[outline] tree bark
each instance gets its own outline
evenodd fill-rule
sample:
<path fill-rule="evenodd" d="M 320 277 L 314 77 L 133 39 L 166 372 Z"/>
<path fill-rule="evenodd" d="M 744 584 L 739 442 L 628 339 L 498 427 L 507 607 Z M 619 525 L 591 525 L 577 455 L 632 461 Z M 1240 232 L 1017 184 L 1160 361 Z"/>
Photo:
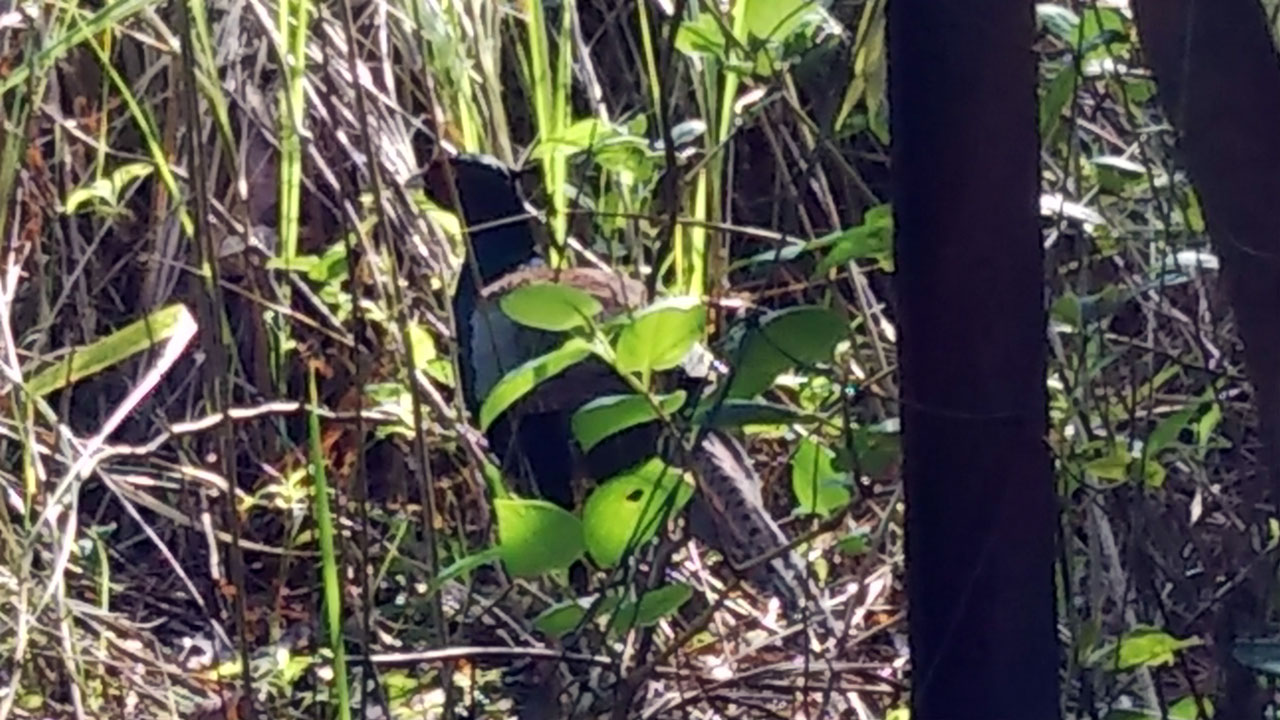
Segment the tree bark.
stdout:
<path fill-rule="evenodd" d="M 1280 440 L 1280 326 L 1275 320 L 1280 314 L 1280 216 L 1275 206 L 1280 193 L 1280 64 L 1270 36 L 1263 8 L 1257 0 L 1133 0 L 1143 52 L 1156 75 L 1159 98 L 1179 136 L 1179 149 L 1201 200 L 1242 340 L 1260 423 L 1264 461 L 1260 481 L 1243 487 L 1245 510 L 1276 499 Z M 1253 672 L 1236 664 L 1229 651 L 1234 638 L 1260 630 L 1272 574 L 1262 562 L 1251 577 L 1222 602 L 1216 620 L 1215 638 L 1223 677 L 1217 699 L 1219 717 L 1259 718 L 1264 701 Z M 1265 523 L 1265 514 L 1255 511 L 1253 523 Z M 1243 538 L 1236 544 L 1248 555 L 1248 544 Z"/>
<path fill-rule="evenodd" d="M 912 662 L 912 719 L 1060 718 L 1053 576 L 1056 512 L 1051 463 L 1046 444 L 1046 373 L 1042 251 L 1038 214 L 1039 182 L 1033 4 L 1024 0 L 893 0 L 889 4 L 890 93 L 892 117 L 892 163 L 900 321 L 909 610 Z"/>

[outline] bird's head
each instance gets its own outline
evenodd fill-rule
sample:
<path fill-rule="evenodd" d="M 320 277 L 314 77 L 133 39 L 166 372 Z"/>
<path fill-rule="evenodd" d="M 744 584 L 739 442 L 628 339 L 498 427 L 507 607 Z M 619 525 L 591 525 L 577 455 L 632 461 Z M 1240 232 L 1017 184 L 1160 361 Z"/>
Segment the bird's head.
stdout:
<path fill-rule="evenodd" d="M 458 212 L 468 229 L 476 263 L 483 283 L 487 284 L 522 266 L 537 256 L 535 224 L 531 212 L 520 192 L 515 173 L 495 158 L 486 155 L 460 154 L 442 158 L 428 169 L 425 178 L 427 192 L 445 207 Z"/>

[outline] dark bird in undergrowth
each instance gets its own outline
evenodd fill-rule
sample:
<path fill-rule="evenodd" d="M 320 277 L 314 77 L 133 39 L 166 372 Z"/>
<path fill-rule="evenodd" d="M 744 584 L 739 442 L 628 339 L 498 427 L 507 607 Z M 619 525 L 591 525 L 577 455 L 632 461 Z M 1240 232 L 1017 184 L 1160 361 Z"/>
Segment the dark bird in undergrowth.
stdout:
<path fill-rule="evenodd" d="M 449 158 L 428 171 L 428 189 L 438 201 L 457 210 L 468 229 L 468 251 L 453 299 L 461 375 L 459 384 L 469 411 L 475 417 L 488 394 L 507 372 L 560 346 L 564 336 L 515 323 L 498 305 L 504 293 L 533 283 L 553 282 L 584 290 L 601 304 L 605 317 L 643 306 L 647 298 L 643 283 L 616 271 L 593 268 L 552 269 L 537 253 L 538 223 L 523 199 L 512 171 L 490 157 L 462 155 Z M 590 356 L 542 382 L 495 419 L 485 434 L 503 469 L 524 491 L 533 490 L 568 510 L 574 507 L 584 482 L 601 482 L 657 454 L 663 427 L 656 421 L 635 425 L 613 435 L 584 454 L 576 443 L 570 424 L 574 412 L 595 398 L 634 393 L 632 386 L 601 358 Z M 721 430 L 704 430 L 683 464 L 694 472 L 698 485 L 691 507 L 691 532 L 721 553 L 734 568 L 741 568 L 764 555 L 774 555 L 771 561 L 758 564 L 747 576 L 754 583 L 779 595 L 790 608 L 804 607 L 813 590 L 797 554 L 785 548 L 788 540 L 762 503 L 760 481 L 743 446 Z"/>

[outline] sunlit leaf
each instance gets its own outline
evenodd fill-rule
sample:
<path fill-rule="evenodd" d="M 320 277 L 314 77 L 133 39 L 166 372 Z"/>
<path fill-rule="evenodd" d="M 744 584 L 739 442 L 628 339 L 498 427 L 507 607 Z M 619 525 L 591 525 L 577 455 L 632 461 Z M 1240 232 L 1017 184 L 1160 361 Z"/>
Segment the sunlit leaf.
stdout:
<path fill-rule="evenodd" d="M 810 0 L 739 0 L 745 3 L 745 28 L 748 34 L 762 40 L 783 41 L 803 26 L 822 20 L 823 6 Z"/>
<path fill-rule="evenodd" d="M 659 418 L 657 407 L 666 415 L 673 413 L 683 405 L 686 397 L 685 391 L 681 390 L 673 393 L 652 398 L 639 394 L 603 396 L 595 399 L 581 407 L 574 413 L 571 422 L 573 432 L 583 450 L 589 451 L 603 440 L 626 429 Z"/>
<path fill-rule="evenodd" d="M 184 305 L 176 304 L 165 307 L 102 338 L 63 354 L 66 359 L 34 375 L 26 384 L 27 391 L 38 397 L 62 388 L 102 371 L 167 340 L 184 327 L 194 325 L 195 319 Z"/>
<path fill-rule="evenodd" d="M 1202 404 L 1191 404 L 1179 411 L 1163 418 L 1149 434 L 1146 443 L 1146 452 L 1153 457 L 1176 440 L 1183 429 L 1189 426 L 1193 417 L 1200 411 Z"/>
<path fill-rule="evenodd" d="M 627 602 L 620 607 L 610 623 L 610 631 L 615 632 L 624 632 L 634 627 L 645 627 L 653 625 L 664 618 L 673 614 L 692 597 L 692 590 L 687 584 L 679 583 L 653 589 L 645 593 L 638 602 Z"/>
<path fill-rule="evenodd" d="M 595 562 L 604 567 L 611 567 L 617 564 L 629 549 L 647 541 L 660 529 L 662 520 L 679 512 L 692 496 L 692 485 L 678 469 L 671 467 L 657 457 L 629 472 L 614 477 L 595 489 L 586 500 L 583 510 L 583 526 L 588 551 Z"/>
<path fill-rule="evenodd" d="M 506 315 L 522 325 L 549 331 L 565 331 L 586 325 L 590 319 L 601 311 L 601 304 L 596 298 L 581 289 L 567 285 L 551 283 L 538 283 L 520 287 L 504 294 L 499 301 L 501 309 Z"/>
<path fill-rule="evenodd" d="M 674 297 L 661 300 L 638 312 L 622 330 L 617 341 L 616 349 L 617 367 L 624 372 L 645 372 L 667 370 L 678 365 L 702 336 L 705 322 L 705 307 L 699 299 L 694 297 Z"/>
<path fill-rule="evenodd" d="M 555 135 L 538 144 L 531 153 L 532 158 L 544 159 L 550 151 L 563 151 L 576 152 L 595 146 L 620 134 L 621 130 L 616 126 L 602 119 L 593 117 L 575 121 Z"/>
<path fill-rule="evenodd" d="M 893 268 L 893 230 L 892 211 L 890 205 L 879 205 L 868 210 L 862 224 L 843 231 L 835 237 L 831 248 L 818 266 L 815 272 L 819 274 L 854 260 L 863 259 L 874 259 L 882 269 L 892 272 Z"/>
<path fill-rule="evenodd" d="M 154 170 L 154 166 L 148 162 L 133 162 L 119 166 L 111 173 L 110 180 L 114 197 L 118 198 L 121 193 L 125 190 L 127 185 L 134 181 L 150 175 Z"/>
<path fill-rule="evenodd" d="M 1128 479 L 1130 465 L 1133 459 L 1128 450 L 1121 443 L 1113 446 L 1107 454 L 1088 461 L 1085 466 L 1087 471 L 1100 479 L 1121 482 Z"/>
<path fill-rule="evenodd" d="M 727 394 L 731 398 L 751 398 L 769 388 L 780 373 L 797 366 L 812 366 L 830 361 L 836 345 L 847 336 L 847 325 L 842 317 L 826 308 L 803 306 L 775 312 L 767 316 L 756 325 L 745 330 L 733 355 L 735 368 Z"/>
<path fill-rule="evenodd" d="M 1116 656 L 1116 668 L 1122 670 L 1143 666 L 1154 666 L 1172 663 L 1175 653 L 1180 650 L 1201 645 L 1202 641 L 1198 637 L 1180 640 L 1157 628 L 1145 626 L 1140 626 L 1121 637 Z"/>
<path fill-rule="evenodd" d="M 835 454 L 807 436 L 801 442 L 791 464 L 792 488 L 798 502 L 798 511 L 805 514 L 817 514 L 825 516 L 847 505 L 851 498 L 850 481 L 848 474 L 834 467 Z"/>
<path fill-rule="evenodd" d="M 677 30 L 675 41 L 675 48 L 683 54 L 693 57 L 709 55 L 722 60 L 726 57 L 727 47 L 726 39 L 722 27 L 710 13 L 701 13 L 695 18 L 682 22 Z"/>
<path fill-rule="evenodd" d="M 551 352 L 530 360 L 508 372 L 491 390 L 482 405 L 479 415 L 480 429 L 487 429 L 502 413 L 544 381 L 557 375 L 592 354 L 592 345 L 581 338 L 570 338 L 565 344 Z"/>
<path fill-rule="evenodd" d="M 1064 109 L 1074 96 L 1074 91 L 1079 81 L 1075 66 L 1070 63 L 1063 63 L 1058 68 L 1040 94 L 1039 125 L 1041 137 L 1052 138 L 1061 124 Z"/>
<path fill-rule="evenodd" d="M 582 523 L 572 514 L 552 503 L 536 499 L 499 499 L 494 502 L 501 556 L 510 574 L 521 577 L 531 577 L 566 568 L 582 555 L 584 548 Z"/>
<path fill-rule="evenodd" d="M 64 209 L 67 214 L 74 214 L 85 204 L 96 200 L 112 206 L 116 205 L 116 198 L 110 181 L 104 178 L 100 178 L 83 187 L 76 188 L 69 193 L 64 203 Z"/>
<path fill-rule="evenodd" d="M 560 638 L 581 626 L 593 606 L 597 616 L 613 612 L 620 605 L 620 598 L 615 594 L 600 599 L 598 595 L 594 595 L 578 598 L 553 605 L 538 615 L 533 621 L 534 628 L 552 638 Z"/>

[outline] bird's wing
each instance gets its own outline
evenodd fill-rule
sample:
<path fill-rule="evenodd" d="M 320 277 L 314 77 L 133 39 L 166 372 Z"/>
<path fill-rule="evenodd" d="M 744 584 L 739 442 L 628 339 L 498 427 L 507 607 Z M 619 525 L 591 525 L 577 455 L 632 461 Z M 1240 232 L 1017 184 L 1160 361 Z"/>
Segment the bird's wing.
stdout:
<path fill-rule="evenodd" d="M 558 270 L 539 264 L 526 267 L 505 276 L 485 287 L 482 293 L 484 299 L 496 299 L 505 293 L 520 287 L 540 283 L 556 283 L 571 286 L 588 293 L 602 303 L 604 315 L 608 316 L 644 305 L 646 294 L 644 285 L 634 278 L 618 272 L 592 268 L 570 268 Z"/>
<path fill-rule="evenodd" d="M 470 356 L 473 365 L 475 397 L 482 401 L 504 375 L 520 365 L 555 349 L 564 340 L 561 334 L 534 329 L 515 322 L 500 309 L 499 301 L 504 294 L 521 287 L 546 282 L 565 284 L 587 292 L 600 302 L 606 317 L 639 305 L 645 296 L 642 284 L 624 275 L 591 268 L 573 268 L 557 271 L 539 264 L 525 267 L 494 282 L 483 290 L 470 318 L 472 345 Z M 607 365 L 589 358 L 552 378 L 545 379 L 520 407 L 523 412 L 544 412 L 575 409 L 593 399 L 605 395 L 631 392 L 630 388 Z"/>

